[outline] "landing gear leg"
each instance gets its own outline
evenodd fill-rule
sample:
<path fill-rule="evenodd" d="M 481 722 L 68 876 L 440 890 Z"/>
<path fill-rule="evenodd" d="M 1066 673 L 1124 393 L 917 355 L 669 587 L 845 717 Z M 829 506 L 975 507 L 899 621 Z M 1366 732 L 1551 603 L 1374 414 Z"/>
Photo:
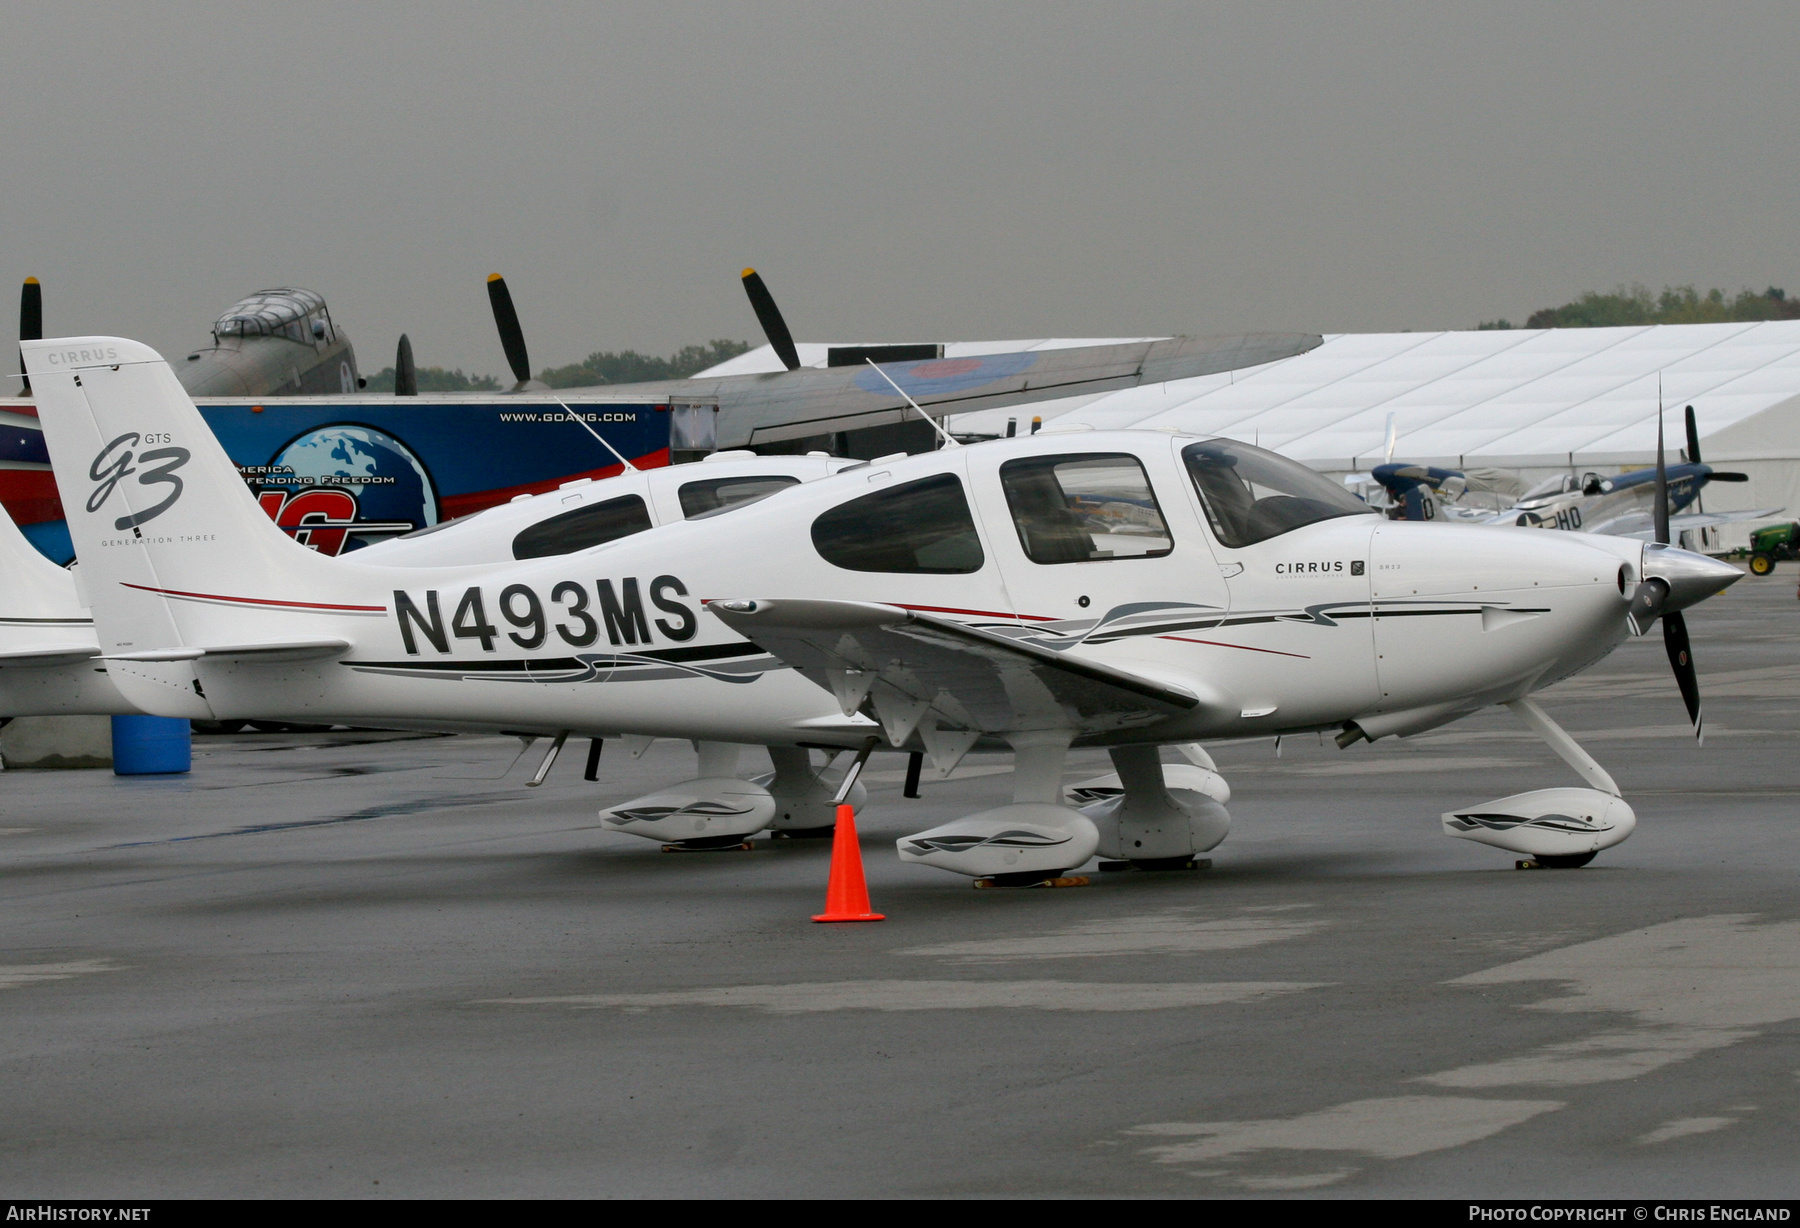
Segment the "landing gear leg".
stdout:
<path fill-rule="evenodd" d="M 1624 841 L 1636 827 L 1636 817 L 1611 776 L 1532 699 L 1522 698 L 1507 705 L 1592 788 L 1554 788 L 1519 794 L 1442 815 L 1445 833 L 1526 855 L 1516 868 L 1576 868 L 1590 862 L 1598 852 Z"/>
<path fill-rule="evenodd" d="M 1506 704 L 1532 731 L 1536 733 L 1585 780 L 1593 787 L 1616 797 L 1621 796 L 1621 791 L 1611 776 L 1564 730 L 1531 698 L 1522 698 Z"/>
<path fill-rule="evenodd" d="M 836 807 L 834 801 L 839 774 L 827 775 L 831 762 L 815 768 L 810 750 L 798 747 L 770 746 L 768 751 L 774 772 L 770 775 L 756 777 L 755 782 L 767 788 L 775 800 L 776 812 L 771 824 L 771 838 L 777 840 L 804 840 L 831 839 L 835 830 Z M 866 800 L 866 789 L 859 783 L 854 783 L 847 802 L 859 813 Z"/>

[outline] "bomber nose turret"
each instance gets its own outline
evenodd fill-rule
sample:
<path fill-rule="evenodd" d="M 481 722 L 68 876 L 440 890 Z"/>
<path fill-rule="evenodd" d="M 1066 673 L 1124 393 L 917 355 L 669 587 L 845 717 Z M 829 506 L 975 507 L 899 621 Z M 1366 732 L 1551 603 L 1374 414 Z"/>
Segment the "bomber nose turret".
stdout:
<path fill-rule="evenodd" d="M 1656 543 L 1648 543 L 1643 554 L 1643 571 L 1646 578 L 1662 580 L 1668 587 L 1667 595 L 1661 604 L 1661 613 L 1680 611 L 1715 595 L 1742 578 L 1744 573 L 1732 565 L 1704 555 Z"/>

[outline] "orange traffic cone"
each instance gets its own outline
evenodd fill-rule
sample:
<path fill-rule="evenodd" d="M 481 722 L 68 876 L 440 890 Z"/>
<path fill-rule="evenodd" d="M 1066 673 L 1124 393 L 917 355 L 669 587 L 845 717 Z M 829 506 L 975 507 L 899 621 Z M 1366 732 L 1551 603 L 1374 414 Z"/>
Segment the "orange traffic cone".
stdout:
<path fill-rule="evenodd" d="M 884 915 L 870 912 L 870 904 L 854 820 L 854 810 L 849 804 L 839 804 L 837 811 L 825 913 L 811 917 L 814 922 L 852 922 L 885 920 Z"/>

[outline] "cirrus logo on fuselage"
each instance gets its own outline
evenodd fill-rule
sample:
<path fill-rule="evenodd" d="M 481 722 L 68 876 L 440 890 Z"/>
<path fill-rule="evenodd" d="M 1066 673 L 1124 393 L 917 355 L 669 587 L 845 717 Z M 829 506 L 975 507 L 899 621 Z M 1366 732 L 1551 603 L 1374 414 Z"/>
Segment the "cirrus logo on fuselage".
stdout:
<path fill-rule="evenodd" d="M 1323 561 L 1281 562 L 1274 565 L 1275 575 L 1311 575 L 1334 574 L 1347 572 L 1351 575 L 1364 575 L 1365 565 L 1363 560 L 1344 561 L 1340 560 Z"/>
<path fill-rule="evenodd" d="M 97 484 L 86 501 L 86 511 L 96 514 L 123 480 L 135 473 L 139 485 L 148 486 L 166 485 L 170 488 L 165 497 L 153 506 L 117 518 L 114 523 L 116 530 L 136 529 L 164 512 L 180 498 L 184 488 L 183 480 L 174 473 L 190 460 L 190 450 L 177 446 L 154 447 L 134 455 L 132 447 L 141 443 L 170 445 L 172 437 L 166 433 L 141 434 L 128 431 L 107 444 L 96 456 L 90 466 L 89 478 Z M 133 465 L 134 459 L 145 466 L 142 470 Z"/>

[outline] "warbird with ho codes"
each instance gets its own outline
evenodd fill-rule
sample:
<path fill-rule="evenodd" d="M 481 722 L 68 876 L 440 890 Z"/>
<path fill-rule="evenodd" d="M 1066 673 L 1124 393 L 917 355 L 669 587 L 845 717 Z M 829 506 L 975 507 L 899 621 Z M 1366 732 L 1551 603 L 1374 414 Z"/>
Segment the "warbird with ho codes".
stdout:
<path fill-rule="evenodd" d="M 1736 568 L 1661 545 L 1606 538 L 1386 522 L 1330 481 L 1282 457 L 1232 441 L 1147 432 L 1045 433 L 852 468 L 708 519 L 664 525 L 571 555 L 449 568 L 350 566 L 301 549 L 263 517 L 163 361 L 134 341 L 91 338 L 28 343 L 25 352 L 60 481 L 88 494 L 72 520 L 103 655 L 127 699 L 160 714 L 611 732 L 775 745 L 856 747 L 877 731 L 896 749 L 924 751 L 945 774 L 974 747 L 1014 753 L 1013 802 L 900 840 L 901 856 L 973 876 L 1032 882 L 1081 866 L 1094 852 L 1152 866 L 1193 856 L 1225 838 L 1224 807 L 1159 764 L 1157 746 L 1333 730 L 1341 746 L 1429 729 L 1493 704 L 1510 704 L 1591 786 L 1540 790 L 1450 812 L 1445 831 L 1556 864 L 1577 864 L 1628 836 L 1636 820 L 1614 782 L 1529 697 L 1740 577 Z M 1070 746 L 1108 747 L 1118 769 L 1115 792 L 1078 808 L 1065 804 L 1061 775 Z M 1692 660 L 1683 640 L 1675 671 L 1698 724 Z M 111 468 L 124 451 L 159 450 L 156 463 Z"/>

